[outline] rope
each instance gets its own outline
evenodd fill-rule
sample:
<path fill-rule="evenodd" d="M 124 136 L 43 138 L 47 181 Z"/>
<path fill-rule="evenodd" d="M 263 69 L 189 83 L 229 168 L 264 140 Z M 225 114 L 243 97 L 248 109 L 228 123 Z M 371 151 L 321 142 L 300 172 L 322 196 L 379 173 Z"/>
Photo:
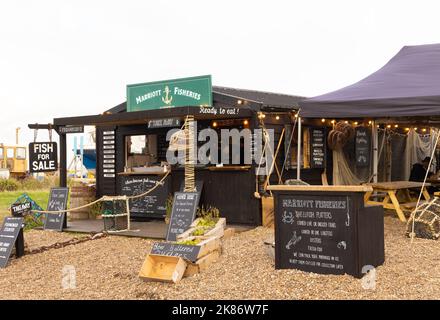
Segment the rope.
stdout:
<path fill-rule="evenodd" d="M 72 211 L 76 211 L 84 208 L 89 207 L 99 202 L 104 201 L 111 201 L 111 199 L 120 197 L 122 196 L 102 196 L 102 197 L 94 201 L 79 207 L 71 208 L 63 210 L 50 211 L 44 210 L 46 211 L 40 210 L 31 210 L 31 212 L 36 213 L 64 213 Z M 155 186 L 143 193 L 138 195 L 130 196 L 126 197 L 128 201 L 129 200 L 130 200 L 146 196 L 147 195 L 156 189 L 158 186 L 163 185 L 163 182 L 170 173 L 170 171 L 168 171 L 162 178 L 160 181 L 157 181 Z"/>
<path fill-rule="evenodd" d="M 440 136 L 440 129 L 437 134 L 437 136 L 431 155 L 430 161 L 427 169 L 425 175 L 423 183 L 418 198 L 415 210 L 412 212 L 411 216 L 412 220 L 411 237 L 411 243 L 413 242 L 415 235 L 414 231 L 415 223 L 415 215 L 419 207 L 420 202 L 425 186 L 426 181 L 428 177 L 429 171 L 436 149 Z"/>

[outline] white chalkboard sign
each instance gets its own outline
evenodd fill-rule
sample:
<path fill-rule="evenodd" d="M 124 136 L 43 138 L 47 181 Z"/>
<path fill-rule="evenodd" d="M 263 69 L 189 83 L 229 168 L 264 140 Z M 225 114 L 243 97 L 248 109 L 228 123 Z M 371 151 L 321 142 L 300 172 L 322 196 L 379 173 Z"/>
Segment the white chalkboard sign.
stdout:
<path fill-rule="evenodd" d="M 69 189 L 65 187 L 60 187 L 56 188 L 51 188 L 47 209 L 47 211 L 53 211 L 66 210 L 67 206 L 68 195 Z M 66 213 L 47 213 L 46 216 L 44 227 L 45 230 L 49 230 L 62 231 L 63 229 Z"/>
<path fill-rule="evenodd" d="M 199 201 L 199 192 L 175 192 L 174 198 L 170 221 L 166 239 L 168 241 L 175 241 L 178 235 L 184 232 L 189 228 L 195 217 L 195 216 Z"/>

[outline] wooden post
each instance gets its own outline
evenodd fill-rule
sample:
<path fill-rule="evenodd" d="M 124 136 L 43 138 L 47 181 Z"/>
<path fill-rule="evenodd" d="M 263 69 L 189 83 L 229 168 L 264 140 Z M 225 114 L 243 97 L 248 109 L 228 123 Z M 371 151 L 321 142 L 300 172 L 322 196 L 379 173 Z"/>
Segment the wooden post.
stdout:
<path fill-rule="evenodd" d="M 297 148 L 297 180 L 301 180 L 301 117 L 298 117 L 298 129 Z"/>
<path fill-rule="evenodd" d="M 17 239 L 15 243 L 16 255 L 17 259 L 25 254 L 24 241 L 23 228 L 22 226 L 17 237 Z"/>
<path fill-rule="evenodd" d="M 66 138 L 66 134 L 61 134 L 60 132 L 59 136 L 60 150 L 60 163 L 59 167 L 60 187 L 67 187 L 67 153 Z M 63 229 L 67 228 L 67 214 L 64 214 L 63 225 Z"/>
<path fill-rule="evenodd" d="M 60 162 L 59 167 L 60 183 L 60 187 L 66 187 L 67 185 L 67 156 L 66 135 L 64 134 L 59 134 L 60 152 Z"/>
<path fill-rule="evenodd" d="M 376 121 L 372 121 L 372 126 L 373 154 L 373 182 L 376 183 L 378 182 L 378 133 Z"/>

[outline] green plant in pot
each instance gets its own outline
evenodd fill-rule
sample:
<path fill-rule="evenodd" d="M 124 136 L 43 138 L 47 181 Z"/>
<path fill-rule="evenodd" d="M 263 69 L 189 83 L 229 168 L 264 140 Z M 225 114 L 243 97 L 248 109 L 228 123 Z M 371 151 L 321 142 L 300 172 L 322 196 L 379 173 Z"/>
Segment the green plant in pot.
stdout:
<path fill-rule="evenodd" d="M 211 206 L 206 207 L 202 206 L 202 207 L 198 208 L 197 215 L 199 218 L 199 220 L 196 226 L 196 229 L 190 234 L 193 236 L 202 236 L 210 230 L 215 227 L 216 224 L 219 219 L 220 215 L 219 209 L 215 207 Z"/>

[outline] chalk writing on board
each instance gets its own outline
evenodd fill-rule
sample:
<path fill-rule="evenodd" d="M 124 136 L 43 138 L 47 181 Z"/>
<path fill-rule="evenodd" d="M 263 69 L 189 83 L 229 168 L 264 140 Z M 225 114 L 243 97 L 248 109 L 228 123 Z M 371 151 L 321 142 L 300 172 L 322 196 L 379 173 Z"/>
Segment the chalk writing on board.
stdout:
<path fill-rule="evenodd" d="M 163 217 L 166 215 L 166 200 L 168 196 L 170 187 L 170 178 L 166 178 L 161 186 L 158 187 L 146 196 L 137 198 L 130 200 L 130 211 L 133 217 L 147 217 L 153 215 Z M 123 176 L 121 179 L 121 194 L 130 196 L 142 194 L 154 187 L 161 178 L 161 176 L 143 177 Z"/>
<path fill-rule="evenodd" d="M 276 263 L 282 267 L 293 267 L 305 270 L 318 271 L 325 273 L 344 273 L 346 269 L 344 265 L 348 259 L 349 253 L 352 249 L 346 235 L 348 229 L 350 213 L 349 197 L 345 196 L 324 196 L 318 197 L 310 195 L 280 195 L 281 212 L 280 221 L 277 231 L 278 243 L 276 247 L 277 255 L 280 260 Z"/>
<path fill-rule="evenodd" d="M 197 260 L 200 250 L 200 246 L 192 245 L 186 245 L 170 243 L 162 242 L 160 243 L 158 242 L 153 244 L 152 248 L 150 253 L 153 254 L 171 256 L 178 256 L 193 262 Z"/>

